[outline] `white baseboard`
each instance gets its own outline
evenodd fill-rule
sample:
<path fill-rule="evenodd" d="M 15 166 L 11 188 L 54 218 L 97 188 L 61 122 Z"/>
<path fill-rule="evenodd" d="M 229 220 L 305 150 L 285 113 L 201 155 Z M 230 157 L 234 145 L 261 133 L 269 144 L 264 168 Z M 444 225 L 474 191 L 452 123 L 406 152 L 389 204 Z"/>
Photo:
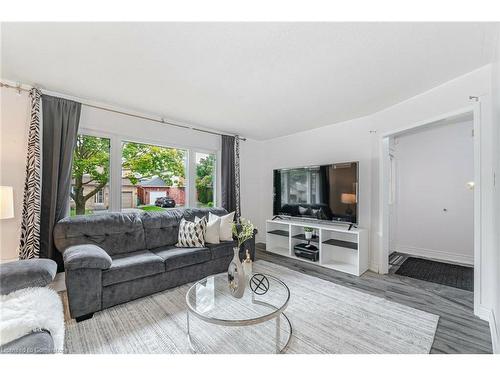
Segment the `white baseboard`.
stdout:
<path fill-rule="evenodd" d="M 467 265 L 474 265 L 474 259 L 473 255 L 469 256 L 455 253 L 438 250 L 429 249 L 413 247 L 404 245 L 396 245 L 396 251 L 407 254 L 419 256 L 438 260 L 449 261 L 456 263 Z"/>
<path fill-rule="evenodd" d="M 491 337 L 492 347 L 493 353 L 500 354 L 500 335 L 499 326 L 497 325 L 497 321 L 493 310 L 486 307 L 480 305 L 475 312 L 478 317 L 488 322 L 489 324 Z"/>
<path fill-rule="evenodd" d="M 369 265 L 369 270 L 374 272 L 377 273 L 378 273 L 379 269 L 379 265 L 376 263 L 371 262 Z"/>
<path fill-rule="evenodd" d="M 480 304 L 477 308 L 476 310 L 475 308 L 474 314 L 481 319 L 487 321 L 489 321 L 491 313 L 491 310 L 481 305 Z"/>
<path fill-rule="evenodd" d="M 492 345 L 493 353 L 498 354 L 500 354 L 500 335 L 499 328 L 500 328 L 497 324 L 494 312 L 493 310 L 490 310 L 489 318 L 489 322 L 492 340 Z"/>

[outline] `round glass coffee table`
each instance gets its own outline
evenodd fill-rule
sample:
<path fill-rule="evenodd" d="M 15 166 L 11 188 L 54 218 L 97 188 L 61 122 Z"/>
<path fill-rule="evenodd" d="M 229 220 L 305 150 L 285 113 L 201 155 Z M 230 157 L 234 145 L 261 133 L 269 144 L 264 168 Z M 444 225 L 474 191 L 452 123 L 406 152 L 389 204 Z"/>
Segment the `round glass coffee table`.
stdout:
<path fill-rule="evenodd" d="M 263 274 L 268 281 L 261 285 L 254 284 L 254 293 L 247 282 L 243 298 L 235 298 L 231 295 L 226 274 L 219 274 L 202 279 L 190 287 L 186 295 L 187 308 L 187 337 L 190 348 L 193 352 L 197 352 L 191 336 L 190 327 L 190 319 L 191 315 L 203 321 L 214 325 L 227 326 L 247 326 L 260 324 L 275 319 L 274 339 L 275 353 L 283 353 L 288 347 L 292 334 L 292 326 L 290 321 L 284 313 L 290 298 L 290 292 L 286 284 L 274 276 Z M 288 326 L 288 334 L 282 346 L 281 342 L 281 324 L 282 318 Z"/>

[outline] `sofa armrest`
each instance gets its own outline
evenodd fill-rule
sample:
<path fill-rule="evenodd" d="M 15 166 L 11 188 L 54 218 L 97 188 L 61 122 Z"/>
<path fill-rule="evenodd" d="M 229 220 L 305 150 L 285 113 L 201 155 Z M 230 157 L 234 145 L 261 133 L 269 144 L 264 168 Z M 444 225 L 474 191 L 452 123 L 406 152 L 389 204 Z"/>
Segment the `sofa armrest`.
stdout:
<path fill-rule="evenodd" d="M 103 270 L 107 269 L 111 266 L 112 260 L 110 256 L 100 247 L 92 244 L 85 244 L 83 245 L 77 245 L 68 247 L 63 253 L 63 257 L 65 270 L 72 270 L 89 268 L 90 269 L 98 269 Z"/>
<path fill-rule="evenodd" d="M 53 281 L 57 271 L 57 264 L 53 261 L 49 259 L 29 259 L 25 260 L 21 260 L 5 263 L 0 265 L 0 294 L 8 294 L 16 290 L 31 287 L 45 287 Z"/>

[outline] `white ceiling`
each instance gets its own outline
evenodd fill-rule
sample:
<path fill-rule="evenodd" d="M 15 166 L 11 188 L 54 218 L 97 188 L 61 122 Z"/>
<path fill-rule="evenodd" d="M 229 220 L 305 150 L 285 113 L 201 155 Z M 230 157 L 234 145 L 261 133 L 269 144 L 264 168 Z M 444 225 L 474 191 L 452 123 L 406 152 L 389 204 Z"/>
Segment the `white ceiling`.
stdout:
<path fill-rule="evenodd" d="M 259 139 L 267 139 L 367 115 L 394 104 L 491 62 L 496 25 L 480 23 L 9 23 L 2 23 L 1 74 L 3 79 L 38 85 L 50 90 L 193 124 Z"/>

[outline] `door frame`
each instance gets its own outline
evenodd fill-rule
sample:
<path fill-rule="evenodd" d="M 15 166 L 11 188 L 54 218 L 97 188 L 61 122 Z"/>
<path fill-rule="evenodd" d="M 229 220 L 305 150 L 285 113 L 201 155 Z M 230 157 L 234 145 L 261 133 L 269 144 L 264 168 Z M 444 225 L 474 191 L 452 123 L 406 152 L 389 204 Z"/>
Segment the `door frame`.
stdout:
<path fill-rule="evenodd" d="M 381 227 L 381 241 L 379 255 L 379 273 L 383 274 L 388 273 L 389 265 L 390 230 L 389 205 L 389 195 L 390 183 L 389 179 L 390 157 L 389 155 L 390 141 L 395 136 L 431 127 L 444 120 L 455 117 L 468 114 L 472 114 L 473 118 L 474 140 L 473 138 L 474 156 L 474 314 L 480 316 L 481 276 L 481 190 L 481 120 L 480 103 L 476 102 L 454 111 L 443 114 L 427 120 L 418 122 L 406 127 L 381 134 L 380 139 L 380 158 L 381 162 L 380 175 L 380 187 Z"/>

